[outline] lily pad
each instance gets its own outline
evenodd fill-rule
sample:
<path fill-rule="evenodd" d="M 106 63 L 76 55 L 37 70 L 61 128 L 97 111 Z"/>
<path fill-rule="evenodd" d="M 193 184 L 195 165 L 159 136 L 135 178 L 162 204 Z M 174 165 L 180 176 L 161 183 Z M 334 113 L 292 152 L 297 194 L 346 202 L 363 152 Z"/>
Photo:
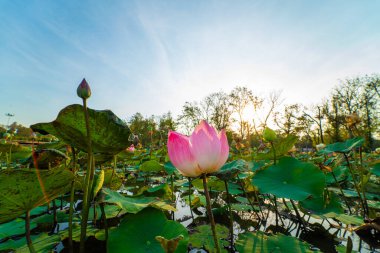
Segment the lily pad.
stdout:
<path fill-rule="evenodd" d="M 195 228 L 196 232 L 190 235 L 190 241 L 189 241 L 193 247 L 201 248 L 203 247 L 210 252 L 216 252 L 213 236 L 209 225 L 200 225 Z M 221 252 L 228 252 L 224 249 L 222 249 L 221 245 L 228 243 L 226 240 L 229 235 L 229 231 L 228 228 L 218 224 L 216 224 L 216 230 L 217 238 L 219 239 L 219 243 L 221 250 Z"/>
<path fill-rule="evenodd" d="M 307 243 L 299 240 L 297 238 L 280 234 L 269 236 L 259 231 L 255 233 L 249 232 L 239 235 L 239 240 L 237 240 L 236 245 L 237 250 L 241 253 L 249 253 L 253 252 L 258 253 L 265 253 L 269 252 L 273 253 L 294 252 L 301 252 L 305 253 L 314 251 L 310 250 L 311 246 Z"/>
<path fill-rule="evenodd" d="M 165 252 L 158 241 L 156 240 L 156 236 L 160 236 L 170 240 L 179 236 L 183 236 L 183 239 L 179 241 L 177 249 L 175 251 L 176 253 L 187 252 L 188 236 L 188 231 L 182 224 L 167 219 L 165 215 L 162 211 L 152 208 L 148 208 L 134 215 L 128 215 L 124 217 L 119 226 L 119 227 L 109 232 L 109 237 L 107 245 L 108 252 L 113 253 L 125 252 L 126 248 L 130 252 L 139 253 L 154 252 L 156 253 Z"/>
<path fill-rule="evenodd" d="M 287 154 L 288 151 L 291 150 L 298 139 L 298 137 L 292 135 L 288 135 L 286 138 L 275 141 L 274 143 L 275 151 L 272 146 L 268 153 L 260 153 L 255 156 L 256 161 L 257 160 L 273 160 L 275 152 L 276 154 L 276 158 L 282 157 L 283 155 Z"/>
<path fill-rule="evenodd" d="M 1 241 L 9 237 L 16 235 L 20 235 L 25 234 L 25 220 L 20 218 L 18 218 L 14 220 L 0 225 L 0 241 Z M 38 226 L 37 225 L 34 221 L 31 221 L 30 225 L 30 229 L 33 229 Z"/>
<path fill-rule="evenodd" d="M 273 165 L 264 170 L 258 171 L 256 173 L 252 180 L 253 185 L 258 187 L 261 193 L 269 193 L 281 198 L 287 198 L 295 200 L 303 200 L 312 195 L 316 197 L 321 196 L 325 187 L 325 175 L 314 164 L 302 162 L 292 157 L 282 157 L 277 165 Z"/>
<path fill-rule="evenodd" d="M 145 208 L 150 206 L 157 207 L 170 211 L 176 211 L 176 209 L 168 204 L 160 200 L 155 197 L 147 197 L 143 196 L 131 197 L 124 196 L 117 192 L 111 190 L 107 188 L 103 188 L 102 190 L 105 195 L 104 200 L 105 203 L 115 204 L 121 208 L 125 211 L 129 213 L 137 213 Z"/>
<path fill-rule="evenodd" d="M 159 172 L 164 170 L 164 166 L 160 164 L 160 163 L 155 160 L 150 160 L 141 164 L 140 169 L 143 172 Z"/>
<path fill-rule="evenodd" d="M 320 196 L 321 197 L 315 197 L 304 200 L 299 202 L 300 206 L 304 209 L 305 209 L 314 214 L 319 215 L 328 215 L 329 213 L 338 214 L 343 214 L 344 212 L 342 206 L 338 197 L 335 193 L 331 192 L 330 191 L 329 198 Z"/>
<path fill-rule="evenodd" d="M 123 150 L 130 145 L 130 141 L 128 139 L 131 132 L 127 125 L 110 110 L 95 110 L 88 108 L 90 127 L 93 153 L 116 154 Z M 51 134 L 57 137 L 63 141 L 86 152 L 87 150 L 87 137 L 86 126 L 84 118 L 83 106 L 77 104 L 73 104 L 66 107 L 60 111 L 57 118 L 53 122 L 47 123 L 40 123 L 32 125 L 31 127 L 33 131 L 43 134 Z"/>
<path fill-rule="evenodd" d="M 34 249 L 38 252 L 51 252 L 51 251 L 60 241 L 60 237 L 57 235 L 49 235 L 45 233 L 39 234 L 41 235 L 31 237 L 33 243 Z M 27 244 L 25 237 L 22 238 L 18 240 L 14 240 L 10 239 L 5 242 L 0 244 L 0 251 L 11 250 L 15 250 L 16 253 L 28 253 L 30 252 L 28 247 Z"/>
<path fill-rule="evenodd" d="M 357 137 L 355 138 L 349 139 L 344 142 L 338 142 L 331 144 L 327 145 L 325 148 L 320 151 L 319 150 L 319 154 L 326 154 L 334 152 L 341 153 L 347 153 L 351 151 L 352 149 L 357 148 L 363 145 L 364 141 L 365 141 L 363 137 Z"/>
<path fill-rule="evenodd" d="M 34 208 L 42 205 L 69 191 L 71 183 L 74 177 L 70 171 L 62 169 L 47 170 L 5 170 L 0 172 L 0 224 L 18 217 Z"/>
<path fill-rule="evenodd" d="M 245 170 L 248 170 L 248 164 L 246 161 L 239 159 L 240 160 L 235 160 L 231 162 L 224 164 L 221 169 L 214 174 L 214 175 L 222 180 L 228 180 L 233 178 L 237 176 L 237 174 Z"/>
<path fill-rule="evenodd" d="M 380 163 L 376 163 L 378 164 L 375 164 L 372 166 L 370 172 L 371 170 L 371 173 L 375 175 L 380 177 Z"/>

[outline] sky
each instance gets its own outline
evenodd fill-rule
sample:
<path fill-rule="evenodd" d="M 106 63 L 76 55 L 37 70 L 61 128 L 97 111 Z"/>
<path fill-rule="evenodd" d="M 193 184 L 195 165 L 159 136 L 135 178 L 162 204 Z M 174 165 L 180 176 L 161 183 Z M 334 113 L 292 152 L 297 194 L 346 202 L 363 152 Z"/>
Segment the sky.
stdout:
<path fill-rule="evenodd" d="M 339 80 L 365 74 L 380 73 L 380 14 L 380 1 L 322 1 L 275 1 L 179 0 L 175 1 L 71 0 L 0 0 L 0 124 L 6 124 L 8 120 L 6 113 L 15 114 L 10 120 L 26 125 L 54 120 L 60 110 L 68 105 L 81 102 L 76 93 L 76 88 L 84 77 L 92 88 L 92 95 L 88 102 L 89 107 L 95 109 L 111 109 L 120 119 L 127 119 L 138 111 L 146 116 L 163 114 L 170 111 L 177 116 L 186 101 L 198 101 L 213 92 L 224 91 L 228 93 L 236 86 L 246 86 L 256 94 L 263 96 L 272 91 L 281 90 L 284 103 L 298 103 L 309 104 L 318 103 L 330 93 Z"/>

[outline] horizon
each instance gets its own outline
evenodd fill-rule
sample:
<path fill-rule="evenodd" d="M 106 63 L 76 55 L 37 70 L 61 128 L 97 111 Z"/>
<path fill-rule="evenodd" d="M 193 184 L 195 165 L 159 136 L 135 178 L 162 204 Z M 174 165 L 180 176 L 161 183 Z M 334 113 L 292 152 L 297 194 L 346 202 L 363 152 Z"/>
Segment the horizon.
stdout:
<path fill-rule="evenodd" d="M 0 36 L 0 70 L 2 91 L 0 124 L 6 124 L 8 120 L 6 113 L 16 114 L 11 120 L 28 127 L 32 124 L 53 121 L 61 109 L 71 104 L 82 104 L 76 93 L 76 89 L 83 77 L 87 79 L 93 93 L 89 101 L 89 108 L 102 110 L 110 109 L 121 119 L 126 120 L 138 111 L 144 116 L 161 115 L 169 111 L 176 117 L 186 102 L 199 101 L 212 92 L 223 91 L 227 93 L 237 86 L 245 86 L 256 94 L 264 96 L 273 91 L 282 90 L 283 104 L 298 103 L 308 105 L 321 102 L 342 79 L 379 72 L 380 52 L 380 17 L 377 13 L 380 2 L 335 1 L 304 2 L 258 1 L 240 1 L 234 4 L 226 1 L 194 1 L 190 2 L 152 1 L 117 1 L 113 2 L 91 1 L 16 1 L 0 1 L 0 26 L 3 31 Z"/>

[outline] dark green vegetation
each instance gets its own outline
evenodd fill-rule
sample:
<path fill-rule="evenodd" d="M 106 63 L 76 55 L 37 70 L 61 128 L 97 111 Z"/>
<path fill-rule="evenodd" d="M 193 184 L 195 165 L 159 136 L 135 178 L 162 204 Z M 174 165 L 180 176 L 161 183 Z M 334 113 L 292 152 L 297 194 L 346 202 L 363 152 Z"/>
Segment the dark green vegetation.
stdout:
<path fill-rule="evenodd" d="M 85 105 L 71 105 L 63 109 L 54 122 L 36 124 L 30 127 L 41 135 L 53 134 L 55 141 L 39 145 L 31 138 L 32 146 L 17 145 L 8 138 L 0 146 L 2 167 L 0 173 L 0 251 L 33 252 L 49 252 L 54 249 L 64 252 L 187 252 L 192 249 L 202 249 L 215 253 L 215 245 L 206 214 L 206 199 L 201 178 L 186 178 L 179 174 L 168 159 L 166 147 L 167 130 L 175 127 L 169 116 L 163 119 L 157 126 L 142 118 L 132 122 L 129 127 L 111 112 L 86 109 Z M 342 131 L 342 117 L 339 124 L 318 129 L 313 141 L 312 132 L 299 138 L 294 135 L 296 121 L 289 125 L 288 131 L 267 131 L 264 136 L 254 127 L 253 135 L 243 121 L 240 127 L 240 133 L 230 139 L 230 155 L 227 163 L 217 172 L 208 176 L 208 185 L 212 203 L 212 210 L 216 223 L 216 235 L 222 252 L 349 252 L 374 250 L 380 248 L 380 154 L 371 150 L 375 140 L 371 140 L 376 120 L 370 114 L 371 130 L 368 136 L 367 126 L 353 116 L 346 120 L 346 130 Z M 310 143 L 317 144 L 327 138 L 331 144 L 316 150 L 301 150 L 307 137 Z M 239 97 L 245 89 L 236 89 L 234 96 Z M 134 151 L 126 150 L 133 141 L 136 147 Z M 145 133 L 136 138 L 131 134 L 130 127 L 135 134 Z M 338 136 L 334 136 L 334 129 L 338 130 Z M 219 128 L 227 126 L 213 124 Z"/>

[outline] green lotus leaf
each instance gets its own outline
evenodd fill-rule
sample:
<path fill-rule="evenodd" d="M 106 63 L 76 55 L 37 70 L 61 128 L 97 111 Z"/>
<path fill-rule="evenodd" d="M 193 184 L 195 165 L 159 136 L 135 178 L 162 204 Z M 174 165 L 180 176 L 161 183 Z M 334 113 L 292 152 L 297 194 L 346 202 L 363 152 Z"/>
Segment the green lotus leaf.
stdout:
<path fill-rule="evenodd" d="M 143 172 L 159 172 L 164 170 L 164 166 L 159 163 L 158 161 L 154 160 L 150 160 L 145 162 L 140 165 L 140 170 Z"/>
<path fill-rule="evenodd" d="M 125 210 L 124 212 L 119 206 L 115 205 L 105 205 L 104 208 L 105 214 L 107 219 L 113 218 L 121 215 L 125 214 Z M 101 217 L 101 209 L 99 205 L 96 205 L 96 216 L 98 221 Z M 94 208 L 92 207 L 90 207 L 89 216 L 88 220 L 93 220 L 94 218 Z"/>
<path fill-rule="evenodd" d="M 354 137 L 356 138 L 349 139 L 344 142 L 338 142 L 331 144 L 327 145 L 325 148 L 318 152 L 320 154 L 328 154 L 333 152 L 342 153 L 347 153 L 351 151 L 352 149 L 357 148 L 362 146 L 364 142 L 365 141 L 363 137 Z"/>
<path fill-rule="evenodd" d="M 33 219 L 32 220 L 31 222 L 33 222 L 37 224 L 53 224 L 54 220 L 54 215 L 52 214 L 45 214 L 43 215 Z M 57 219 L 58 223 L 68 222 L 69 220 L 69 214 L 64 211 L 57 211 Z M 80 222 L 80 219 L 76 216 L 74 216 L 73 219 L 74 222 Z"/>
<path fill-rule="evenodd" d="M 131 132 L 127 125 L 110 110 L 95 110 L 88 108 L 90 124 L 90 128 L 92 141 L 92 148 L 94 153 L 114 154 L 118 153 L 130 145 L 130 141 L 128 139 Z M 31 127 L 33 131 L 43 134 L 52 134 L 68 144 L 81 150 L 87 152 L 87 135 L 83 109 L 82 105 L 74 104 L 66 107 L 60 111 L 57 118 L 53 122 L 47 123 L 40 123 L 32 125 Z"/>
<path fill-rule="evenodd" d="M 344 212 L 339 198 L 335 193 L 331 192 L 330 191 L 329 198 L 320 196 L 321 197 L 315 197 L 304 200 L 299 202 L 299 203 L 302 208 L 307 210 L 313 214 L 320 215 L 339 214 L 343 214 Z"/>
<path fill-rule="evenodd" d="M 151 206 L 160 208 L 171 211 L 176 211 L 175 208 L 160 200 L 155 197 L 148 197 L 142 196 L 132 197 L 124 196 L 117 192 L 111 190 L 107 188 L 103 188 L 102 190 L 105 195 L 104 200 L 105 203 L 114 204 L 118 206 L 128 213 L 137 213 L 147 207 Z"/>
<path fill-rule="evenodd" d="M 45 233 L 35 236 L 31 237 L 33 244 L 34 249 L 38 252 L 44 252 L 42 253 L 52 252 L 52 250 L 60 241 L 60 237 L 57 235 L 49 235 Z M 28 253 L 30 252 L 28 247 L 27 244 L 25 237 L 22 238 L 18 240 L 14 240 L 10 239 L 0 244 L 0 251 L 10 252 L 23 253 Z M 7 251 L 9 250 L 15 250 L 13 251 Z"/>
<path fill-rule="evenodd" d="M 174 174 L 177 170 L 173 164 L 170 161 L 164 164 L 164 168 L 167 174 L 170 175 Z"/>
<path fill-rule="evenodd" d="M 35 151 L 33 155 L 27 159 L 26 163 L 30 165 L 28 166 L 34 169 L 36 165 L 38 169 L 48 169 L 53 168 L 61 164 L 64 160 L 68 159 L 68 157 L 62 152 L 58 150 L 54 149 L 40 149 L 37 151 Z"/>
<path fill-rule="evenodd" d="M 281 198 L 287 198 L 295 200 L 303 200 L 312 195 L 316 197 L 321 196 L 326 185 L 324 173 L 316 166 L 314 164 L 302 162 L 292 157 L 282 157 L 277 165 L 273 165 L 266 169 L 258 171 L 256 173 L 252 180 L 252 184 L 257 187 L 261 193 L 269 193 Z"/>
<path fill-rule="evenodd" d="M 103 185 L 113 190 L 118 190 L 123 184 L 123 179 L 124 175 L 118 173 L 112 169 L 106 169 L 105 172 L 104 181 Z M 111 181 L 112 179 L 112 183 Z"/>
<path fill-rule="evenodd" d="M 34 208 L 42 205 L 69 191 L 71 183 L 74 177 L 70 171 L 62 169 L 46 170 L 5 170 L 0 172 L 0 224 L 18 217 Z"/>
<path fill-rule="evenodd" d="M 224 182 L 217 178 L 218 177 L 211 176 L 207 178 L 207 183 L 210 190 L 215 191 L 225 191 L 225 186 Z M 203 179 L 199 178 L 198 178 L 191 181 L 192 185 L 198 190 L 203 192 L 204 191 L 203 184 Z"/>
<path fill-rule="evenodd" d="M 187 252 L 188 236 L 188 231 L 182 224 L 167 219 L 165 215 L 162 211 L 152 208 L 147 208 L 134 215 L 131 214 L 124 217 L 118 227 L 110 231 L 107 247 L 109 253 L 114 253 L 125 252 L 126 248 L 129 252 L 140 253 L 152 252 L 156 253 L 165 252 L 158 241 L 156 240 L 156 236 L 160 236 L 170 240 L 179 236 L 182 235 L 183 239 L 179 241 L 177 249 L 175 251 L 176 253 Z"/>
<path fill-rule="evenodd" d="M 32 150 L 30 147 L 23 146 L 17 143 L 12 143 L 14 144 L 8 143 L 4 143 L 6 144 L 0 144 L 0 158 L 2 161 L 6 161 L 6 159 L 8 159 L 10 152 L 11 154 L 11 161 L 13 162 L 22 159 L 26 159 L 31 156 Z"/>
<path fill-rule="evenodd" d="M 0 225 L 0 241 L 1 241 L 9 237 L 16 235 L 20 235 L 25 234 L 25 220 L 20 218 L 18 218 L 14 220 Z M 30 225 L 30 229 L 35 229 L 33 228 L 37 227 L 37 223 L 33 221 L 31 221 Z"/>
<path fill-rule="evenodd" d="M 246 161 L 239 159 L 240 160 L 235 160 L 231 162 L 224 164 L 220 169 L 220 170 L 215 173 L 214 174 L 214 175 L 222 180 L 228 180 L 233 178 L 237 176 L 237 174 L 243 171 L 247 171 L 248 169 L 248 164 Z"/>
<path fill-rule="evenodd" d="M 290 150 L 291 150 L 298 139 L 298 137 L 292 135 L 288 135 L 286 138 L 278 140 L 275 141 L 273 145 L 274 145 L 274 150 L 272 146 L 268 153 L 260 153 L 255 156 L 256 161 L 257 160 L 273 160 L 274 156 L 275 152 L 276 153 L 276 157 L 277 159 L 285 155 Z"/>
<path fill-rule="evenodd" d="M 314 252 L 310 250 L 311 246 L 307 243 L 301 241 L 297 238 L 280 234 L 269 236 L 260 231 L 256 232 L 257 233 L 248 232 L 239 235 L 239 238 L 236 243 L 236 249 L 241 253 L 253 253 L 251 252 L 260 253 L 281 253 L 286 252 L 301 253 Z"/>
<path fill-rule="evenodd" d="M 380 177 L 380 163 L 376 163 L 378 164 L 373 164 L 375 165 L 371 166 L 371 170 L 370 170 L 372 174 L 373 174 Z"/>
<path fill-rule="evenodd" d="M 364 221 L 361 217 L 354 215 L 340 214 L 334 217 L 334 218 L 340 221 L 345 224 L 350 225 L 356 225 L 358 226 L 363 224 L 364 222 Z"/>
<path fill-rule="evenodd" d="M 73 231 L 72 237 L 73 241 L 79 242 L 80 240 L 81 228 L 79 223 L 73 223 L 73 228 L 72 233 Z M 101 231 L 103 230 L 99 230 L 99 229 L 92 226 L 88 226 L 86 232 L 87 230 L 86 235 L 87 237 L 91 236 L 95 236 L 97 232 Z M 61 231 L 57 234 L 59 235 L 61 240 L 65 240 L 64 239 L 69 237 L 69 233 L 68 229 L 66 229 Z"/>
<path fill-rule="evenodd" d="M 194 247 L 199 248 L 205 247 L 205 249 L 212 253 L 216 252 L 213 236 L 212 232 L 209 225 L 201 225 L 196 227 L 195 228 L 196 232 L 190 235 L 190 239 L 189 243 Z M 229 232 L 228 228 L 225 227 L 219 224 L 216 224 L 216 230 L 217 238 L 219 239 L 219 243 L 221 250 L 221 252 L 228 252 L 220 245 L 226 245 L 224 244 L 228 243 L 226 239 L 228 238 Z"/>

